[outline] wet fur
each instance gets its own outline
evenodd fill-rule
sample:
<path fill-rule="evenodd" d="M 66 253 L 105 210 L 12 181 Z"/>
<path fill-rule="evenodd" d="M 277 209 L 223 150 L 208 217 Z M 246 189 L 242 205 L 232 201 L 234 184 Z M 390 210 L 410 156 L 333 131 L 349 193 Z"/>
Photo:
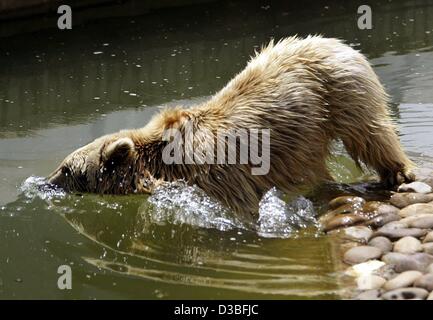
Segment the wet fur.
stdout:
<path fill-rule="evenodd" d="M 144 128 L 124 131 L 101 138 L 95 145 L 81 150 L 81 157 L 97 147 L 99 155 L 111 143 L 122 137 L 129 137 L 135 146 L 111 165 L 110 176 L 100 172 L 100 168 L 107 168 L 107 161 L 99 160 L 98 169 L 86 178 L 91 180 L 86 191 L 104 193 L 149 193 L 157 181 L 172 181 L 180 179 L 199 186 L 209 194 L 240 213 L 257 214 L 258 204 L 264 192 L 274 186 L 288 193 L 296 192 L 304 186 L 312 186 L 331 178 L 326 165 L 332 139 L 341 139 L 349 154 L 357 163 L 362 162 L 376 170 L 382 181 L 390 187 L 407 180 L 411 180 L 410 169 L 412 164 L 403 151 L 388 113 L 388 96 L 365 57 L 339 40 L 311 36 L 304 39 L 295 37 L 287 38 L 277 43 L 272 42 L 253 57 L 244 70 L 207 102 L 189 109 L 177 108 L 163 111 L 155 116 Z M 245 129 L 271 129 L 270 172 L 266 175 L 252 175 L 250 165 L 166 165 L 162 160 L 162 150 L 168 144 L 161 139 L 164 129 L 176 128 L 182 131 L 187 120 L 192 122 L 195 129 L 207 128 L 214 133 L 218 130 Z M 215 138 L 212 133 L 210 137 L 195 137 L 200 144 Z M 75 152 L 63 165 L 79 156 L 80 152 Z M 78 163 L 70 167 L 80 167 Z"/>

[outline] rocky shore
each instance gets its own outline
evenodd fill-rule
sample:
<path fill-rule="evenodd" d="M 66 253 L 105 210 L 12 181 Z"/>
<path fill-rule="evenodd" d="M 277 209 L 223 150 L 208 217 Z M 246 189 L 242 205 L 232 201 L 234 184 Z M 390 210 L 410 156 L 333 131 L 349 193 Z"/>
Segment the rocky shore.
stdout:
<path fill-rule="evenodd" d="M 321 219 L 322 228 L 327 233 L 336 237 L 340 243 L 342 264 L 344 269 L 342 273 L 344 282 L 348 283 L 347 298 L 366 300 L 376 299 L 385 300 L 407 300 L 422 299 L 433 300 L 433 174 L 432 170 L 417 169 L 416 173 L 417 181 L 409 184 L 403 184 L 398 189 L 387 201 L 366 201 L 363 197 L 346 195 L 333 199 L 329 204 L 329 210 Z"/>

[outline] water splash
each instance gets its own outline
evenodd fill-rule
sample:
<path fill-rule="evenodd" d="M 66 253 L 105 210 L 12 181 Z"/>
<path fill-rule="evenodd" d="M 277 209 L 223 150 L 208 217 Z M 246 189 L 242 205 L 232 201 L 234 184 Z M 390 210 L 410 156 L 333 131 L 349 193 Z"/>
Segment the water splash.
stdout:
<path fill-rule="evenodd" d="M 259 207 L 258 234 L 264 237 L 285 237 L 292 236 L 297 230 L 308 227 L 308 226 L 317 224 L 316 216 L 316 212 L 311 201 L 302 196 L 297 197 L 289 202 L 283 200 L 284 194 L 274 187 L 265 194 L 260 202 Z"/>
<path fill-rule="evenodd" d="M 194 226 L 205 228 L 214 228 L 223 231 L 230 230 L 234 228 L 243 228 L 243 224 L 232 216 L 229 211 L 220 204 L 209 197 L 202 190 L 195 186 L 189 186 L 180 180 L 176 182 L 169 183 L 157 188 L 154 194 L 150 196 L 141 211 L 144 220 L 148 224 L 156 224 L 163 225 L 168 223 L 175 224 L 188 224 Z"/>
<path fill-rule="evenodd" d="M 55 197 L 64 197 L 66 193 L 63 189 L 60 188 L 48 183 L 45 178 L 36 176 L 30 176 L 24 181 L 20 187 L 21 193 L 22 191 L 26 198 L 31 199 L 39 198 L 43 200 L 50 200 Z"/>
<path fill-rule="evenodd" d="M 167 183 L 156 189 L 155 193 L 145 200 L 138 210 L 145 230 L 149 230 L 154 225 L 188 225 L 194 227 L 224 231 L 237 229 L 254 230 L 262 237 L 283 238 L 294 236 L 298 230 L 317 224 L 315 211 L 311 201 L 301 196 L 296 198 L 289 202 L 284 201 L 284 195 L 275 188 L 270 189 L 263 197 L 259 205 L 259 216 L 252 226 L 250 221 L 243 221 L 220 203 L 206 195 L 204 191 L 196 186 L 189 186 L 183 180 L 171 183 Z M 37 198 L 42 200 L 63 199 L 66 195 L 64 190 L 48 183 L 44 177 L 31 176 L 24 181 L 20 188 L 25 198 L 30 201 Z M 118 210 L 117 200 L 112 206 Z M 96 201 L 101 206 L 100 201 Z"/>
<path fill-rule="evenodd" d="M 148 201 L 142 209 L 143 219 L 147 224 L 185 224 L 205 228 L 214 228 L 223 231 L 231 230 L 236 228 L 243 229 L 252 229 L 248 225 L 241 221 L 231 212 L 219 203 L 209 197 L 199 188 L 195 186 L 189 186 L 182 182 L 176 182 L 160 186 L 153 195 L 149 197 Z M 253 227 L 261 237 L 291 237 L 298 230 L 317 223 L 315 210 L 311 201 L 301 196 L 289 202 L 283 201 L 283 194 L 274 187 L 265 194 L 260 203 L 258 220 Z"/>

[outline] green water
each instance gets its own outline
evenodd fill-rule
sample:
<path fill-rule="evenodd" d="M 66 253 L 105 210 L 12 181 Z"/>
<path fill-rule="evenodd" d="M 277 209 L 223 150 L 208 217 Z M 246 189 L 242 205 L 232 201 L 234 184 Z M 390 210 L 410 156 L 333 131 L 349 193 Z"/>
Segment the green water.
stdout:
<path fill-rule="evenodd" d="M 280 1 L 270 5 L 253 1 L 243 4 L 224 1 L 152 12 L 131 17 L 113 17 L 75 25 L 71 31 L 64 32 L 51 28 L 18 33 L 19 25 L 25 31 L 26 21 L 16 22 L 16 27 L 0 40 L 0 298 L 63 298 L 67 299 L 138 298 L 142 299 L 211 298 L 339 298 L 341 292 L 336 271 L 339 265 L 336 246 L 332 238 L 321 235 L 313 224 L 303 231 L 286 230 L 276 239 L 234 226 L 223 232 L 208 222 L 214 218 L 189 219 L 188 211 L 167 214 L 164 209 L 154 210 L 143 196 L 111 197 L 67 195 L 50 197 L 29 187 L 22 189 L 21 185 L 29 176 L 47 176 L 69 152 L 99 136 L 125 128 L 142 127 L 162 105 L 193 104 L 216 92 L 236 73 L 241 70 L 254 50 L 271 37 L 279 38 L 295 34 L 321 33 L 326 36 L 343 38 L 367 55 L 392 98 L 392 112 L 397 122 L 403 144 L 411 157 L 419 163 L 428 163 L 433 155 L 433 5 L 428 1 L 382 1 L 373 8 L 373 30 L 358 30 L 356 24 L 356 1 L 346 2 L 313 3 L 305 9 Z M 339 182 L 359 182 L 365 178 L 337 146 L 337 157 L 330 164 Z M 337 186 L 324 186 L 310 196 L 317 211 L 333 196 L 345 189 Z M 59 290 L 57 268 L 64 264 L 70 265 L 73 273 L 72 290 Z M 362 195 L 368 191 L 361 185 L 356 191 Z"/>

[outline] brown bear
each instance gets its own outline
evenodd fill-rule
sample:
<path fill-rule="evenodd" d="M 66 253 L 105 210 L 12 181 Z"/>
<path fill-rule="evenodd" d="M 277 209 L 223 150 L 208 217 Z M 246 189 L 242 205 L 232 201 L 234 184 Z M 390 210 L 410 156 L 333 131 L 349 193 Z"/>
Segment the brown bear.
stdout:
<path fill-rule="evenodd" d="M 209 195 L 217 199 L 238 213 L 256 214 L 262 194 L 274 186 L 287 193 L 297 192 L 304 186 L 312 186 L 331 178 L 325 161 L 329 154 L 331 140 L 341 139 L 350 156 L 358 163 L 362 162 L 376 170 L 382 181 L 390 187 L 413 178 L 409 172 L 412 164 L 403 151 L 387 110 L 388 97 L 371 66 L 362 54 L 338 40 L 309 35 L 306 39 L 291 36 L 276 43 L 272 41 L 251 59 L 245 69 L 237 75 L 220 91 L 207 102 L 188 108 L 167 109 L 158 114 L 143 128 L 122 131 L 99 138 L 69 155 L 47 180 L 68 190 L 106 194 L 150 193 L 161 182 L 182 179 L 189 184 L 196 184 Z M 269 168 L 264 174 L 253 174 L 252 169 L 256 166 L 249 160 L 242 162 L 236 157 L 235 163 L 220 162 L 215 156 L 206 162 L 164 162 L 164 153 L 169 145 L 174 143 L 174 134 L 167 139 L 166 132 L 177 131 L 185 139 L 187 127 L 194 129 L 192 146 L 214 150 L 218 132 L 229 132 L 228 137 L 238 130 L 269 130 L 269 143 L 265 146 L 264 134 L 260 135 L 256 148 L 269 151 Z M 243 147 L 236 136 L 235 152 Z M 187 141 L 184 141 L 185 148 L 180 160 L 185 160 Z M 170 152 L 183 144 L 178 142 L 171 146 Z M 224 151 L 228 153 L 230 148 L 225 141 Z"/>

